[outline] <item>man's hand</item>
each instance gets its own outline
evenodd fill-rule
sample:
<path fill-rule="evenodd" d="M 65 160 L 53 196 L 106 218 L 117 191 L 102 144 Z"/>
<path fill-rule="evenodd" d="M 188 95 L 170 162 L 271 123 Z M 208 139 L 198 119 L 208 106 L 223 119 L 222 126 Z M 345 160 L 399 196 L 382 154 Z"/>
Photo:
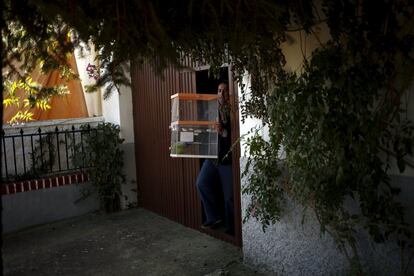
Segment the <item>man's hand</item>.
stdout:
<path fill-rule="evenodd" d="M 216 122 L 214 126 L 214 127 L 219 134 L 221 135 L 222 131 L 222 128 L 220 122 Z"/>

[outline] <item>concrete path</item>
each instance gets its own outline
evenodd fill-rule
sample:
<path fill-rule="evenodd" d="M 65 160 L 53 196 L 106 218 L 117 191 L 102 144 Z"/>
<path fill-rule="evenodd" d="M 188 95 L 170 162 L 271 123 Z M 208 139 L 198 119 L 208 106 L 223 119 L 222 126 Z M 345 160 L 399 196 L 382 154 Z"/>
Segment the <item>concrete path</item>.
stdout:
<path fill-rule="evenodd" d="M 3 249 L 4 275 L 258 275 L 255 271 L 242 264 L 241 251 L 232 245 L 218 240 L 173 222 L 143 209 L 133 209 L 109 215 L 99 214 L 92 214 L 55 223 L 36 227 L 19 232 L 3 236 L 4 245 Z"/>

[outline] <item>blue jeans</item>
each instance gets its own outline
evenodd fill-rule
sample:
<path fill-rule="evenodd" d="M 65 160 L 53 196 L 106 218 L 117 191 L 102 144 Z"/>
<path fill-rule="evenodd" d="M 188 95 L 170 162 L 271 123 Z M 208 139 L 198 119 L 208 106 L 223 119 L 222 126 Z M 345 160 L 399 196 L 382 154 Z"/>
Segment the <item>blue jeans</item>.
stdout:
<path fill-rule="evenodd" d="M 224 199 L 224 211 L 226 226 L 227 230 L 232 231 L 234 230 L 234 206 L 233 193 L 232 170 L 231 165 L 216 165 L 210 160 L 206 159 L 204 162 L 197 179 L 196 184 L 204 209 L 206 216 L 207 222 L 214 222 L 221 218 L 220 211 L 220 197 L 218 192 L 222 191 Z"/>

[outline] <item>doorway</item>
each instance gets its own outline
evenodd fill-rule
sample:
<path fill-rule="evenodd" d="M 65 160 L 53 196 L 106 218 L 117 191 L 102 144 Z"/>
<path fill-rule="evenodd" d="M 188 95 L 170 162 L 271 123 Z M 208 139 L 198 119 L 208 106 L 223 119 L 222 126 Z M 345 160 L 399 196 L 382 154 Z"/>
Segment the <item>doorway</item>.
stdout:
<path fill-rule="evenodd" d="M 224 218 L 222 222 L 205 229 L 207 231 L 219 233 L 228 235 L 234 238 L 237 232 L 235 231 L 236 225 L 242 220 L 235 213 L 236 209 L 240 209 L 239 199 L 235 199 L 239 197 L 240 191 L 240 180 L 234 179 L 240 175 L 234 172 L 239 170 L 238 158 L 236 158 L 225 165 L 218 165 L 216 160 L 210 160 L 200 159 L 200 172 L 205 162 L 210 162 L 209 168 L 215 168 L 217 169 L 207 170 L 211 176 L 209 181 L 214 182 L 209 190 L 209 198 L 213 197 L 216 204 L 213 212 L 218 214 L 220 218 Z M 217 75 L 210 74 L 209 69 L 200 70 L 196 70 L 195 74 L 196 86 L 196 93 L 201 94 L 217 94 L 217 90 L 220 83 L 226 83 L 229 90 L 234 88 L 234 86 L 230 87 L 229 82 L 231 74 L 228 66 L 226 66 L 221 68 Z M 200 198 L 200 203 L 202 207 L 200 210 L 203 224 L 207 223 L 206 208 Z M 233 213 L 231 222 L 228 221 L 229 213 L 229 193 L 232 193 L 233 198 L 232 209 Z M 231 134 L 233 131 L 238 133 L 238 124 L 234 124 L 235 118 L 231 123 Z M 229 184 L 223 184 L 221 180 L 228 179 L 233 175 L 233 182 Z M 233 144 L 235 140 L 233 138 L 229 147 Z M 237 117 L 238 121 L 238 117 L 231 113 L 231 117 Z M 233 188 L 228 189 L 230 184 Z M 230 166 L 230 172 L 229 174 L 228 166 Z M 236 94 L 233 91 L 232 95 Z M 212 207 L 209 207 L 211 212 Z M 237 157 L 239 155 L 233 154 Z"/>
<path fill-rule="evenodd" d="M 188 60 L 184 65 L 187 69 L 168 67 L 159 77 L 148 62 L 142 65 L 132 64 L 131 69 L 131 78 L 133 94 L 134 131 L 137 180 L 137 186 L 140 206 L 191 228 L 201 231 L 219 239 L 241 246 L 240 188 L 239 167 L 239 147 L 235 147 L 232 161 L 233 167 L 234 206 L 235 218 L 235 236 L 230 236 L 220 232 L 199 229 L 202 223 L 202 208 L 195 184 L 200 168 L 200 160 L 192 158 L 170 158 L 171 133 L 168 127 L 171 122 L 171 95 L 178 93 L 194 93 L 198 90 L 202 93 L 216 93 L 218 83 L 214 83 L 210 86 L 202 85 L 201 80 L 209 77 L 208 71 L 197 73 L 204 70 L 195 70 L 195 64 Z M 233 83 L 230 67 L 225 67 L 223 71 L 223 78 L 228 80 L 231 95 L 237 95 L 237 87 Z M 238 112 L 236 117 L 231 118 L 234 129 L 232 133 L 232 141 L 236 141 L 238 137 Z M 237 106 L 234 96 L 232 104 Z M 196 81 L 198 75 L 198 88 Z"/>

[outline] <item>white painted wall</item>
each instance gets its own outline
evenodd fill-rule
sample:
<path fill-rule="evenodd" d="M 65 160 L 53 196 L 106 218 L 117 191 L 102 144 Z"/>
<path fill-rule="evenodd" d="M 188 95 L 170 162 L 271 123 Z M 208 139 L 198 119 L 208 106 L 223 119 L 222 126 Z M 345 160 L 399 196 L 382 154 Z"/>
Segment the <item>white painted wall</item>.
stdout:
<path fill-rule="evenodd" d="M 86 70 L 88 64 L 98 65 L 95 59 L 96 55 L 94 47 L 91 43 L 89 46 L 90 47 L 89 51 L 85 45 L 82 46 L 83 51 L 79 48 L 75 48 L 75 55 L 78 72 L 81 83 L 83 89 L 89 117 L 100 116 L 102 115 L 102 99 L 100 91 L 95 92 L 91 93 L 85 93 L 85 86 L 94 84 L 95 80 L 89 77 Z"/>
<path fill-rule="evenodd" d="M 108 122 L 119 125 L 121 124 L 120 115 L 120 103 L 119 98 L 120 96 L 117 91 L 113 91 L 109 98 L 108 97 L 105 101 L 102 95 L 102 114 L 105 119 L 106 122 Z"/>
<path fill-rule="evenodd" d="M 31 226 L 48 223 L 86 214 L 95 211 L 99 209 L 99 200 L 94 196 L 89 197 L 79 201 L 82 196 L 82 189 L 91 187 L 91 183 L 82 183 L 56 187 L 45 189 L 28 191 L 9 195 L 2 195 L 2 215 L 3 233 L 11 232 L 23 229 Z"/>
<path fill-rule="evenodd" d="M 120 136 L 125 140 L 121 147 L 124 152 L 124 173 L 127 179 L 127 184 L 122 186 L 123 197 L 121 202 L 123 208 L 137 203 L 136 185 L 135 150 L 134 137 L 132 99 L 131 87 L 121 86 L 119 90 L 114 89 L 108 99 L 104 99 L 103 94 L 105 89 L 92 93 L 85 93 L 85 97 L 88 109 L 89 116 L 103 115 L 105 121 L 114 124 L 119 125 L 121 131 Z M 90 50 L 84 49 L 84 55 L 82 56 L 79 48 L 76 53 L 78 69 L 83 88 L 84 86 L 94 84 L 94 79 L 89 77 L 86 70 L 88 64 L 98 65 L 97 61 L 95 61 L 96 53 L 93 45 L 90 45 Z"/>
<path fill-rule="evenodd" d="M 413 84 L 403 97 L 401 106 L 402 108 L 407 110 L 407 118 L 413 122 L 414 122 L 414 84 Z M 403 174 L 399 173 L 398 167 L 395 161 L 396 160 L 393 160 L 391 168 L 390 173 L 396 175 L 403 175 L 407 176 L 414 177 L 414 168 L 407 166 Z M 407 161 L 411 163 L 410 164 L 414 165 L 414 157 L 406 157 Z"/>
<path fill-rule="evenodd" d="M 263 135 L 265 134 L 262 122 L 259 119 L 250 117 L 244 119 L 244 123 L 241 121 L 242 117 L 241 113 L 242 109 L 241 105 L 242 103 L 241 93 L 242 89 L 240 83 L 238 88 L 239 94 L 239 101 L 238 101 L 240 105 L 238 109 L 239 111 L 239 116 L 240 120 L 239 124 L 240 128 L 240 132 L 241 142 L 240 140 L 241 148 L 240 146 L 241 152 L 241 158 L 248 156 L 248 154 L 245 142 L 247 138 L 253 135 L 252 131 L 259 128 L 259 132 Z M 243 78 L 243 84 L 245 88 L 246 100 L 249 100 L 249 97 L 251 89 L 251 80 L 250 75 L 246 74 Z"/>
<path fill-rule="evenodd" d="M 131 87 L 121 86 L 118 92 L 114 88 L 110 97 L 104 100 L 103 96 L 104 88 L 99 91 L 92 93 L 85 93 L 85 99 L 87 104 L 89 116 L 95 116 L 102 115 L 105 121 L 115 124 L 120 126 L 121 133 L 120 134 L 124 141 L 120 148 L 124 151 L 124 173 L 127 178 L 127 184 L 122 186 L 122 191 L 124 195 L 122 202 L 124 208 L 131 204 L 137 203 L 136 184 L 135 151 L 133 119 L 132 96 Z M 86 70 L 88 64 L 99 65 L 95 59 L 96 55 L 95 48 L 91 44 L 88 51 L 84 46 L 84 55 L 81 55 L 81 51 L 78 48 L 76 51 L 77 65 L 83 88 L 94 83 L 94 79 L 89 77 Z"/>
<path fill-rule="evenodd" d="M 124 153 L 124 164 L 123 171 L 126 176 L 126 184 L 121 186 L 123 195 L 121 203 L 123 208 L 137 204 L 136 181 L 135 152 L 133 116 L 132 95 L 132 91 L 130 86 L 121 86 L 118 91 L 114 89 L 110 97 L 104 100 L 103 97 L 103 88 L 101 92 L 101 98 L 102 114 L 106 121 L 120 126 L 120 136 L 125 140 L 121 146 Z"/>
<path fill-rule="evenodd" d="M 407 108 L 407 115 L 408 119 L 414 122 L 414 84 L 409 91 L 407 93 L 406 97 L 404 97 L 404 101 L 408 104 L 404 105 L 404 108 Z M 405 174 L 406 175 L 412 177 L 414 177 L 414 168 L 410 167 L 407 167 Z M 413 157 L 409 157 L 409 160 L 411 164 L 414 164 L 414 155 Z"/>
<path fill-rule="evenodd" d="M 6 165 L 7 167 L 7 173 L 9 176 L 22 174 L 25 173 L 25 165 L 28 172 L 31 169 L 33 164 L 29 154 L 34 150 L 30 147 L 33 140 L 33 145 L 35 149 L 39 146 L 38 142 L 39 140 L 38 129 L 41 128 L 42 138 L 46 139 L 45 133 L 50 132 L 55 133 L 56 126 L 61 133 L 58 136 L 60 142 L 59 146 L 61 154 L 60 158 L 61 168 L 64 169 L 71 167 L 71 150 L 67 151 L 69 155 L 67 159 L 64 141 L 65 136 L 62 132 L 71 130 L 73 125 L 77 131 L 81 125 L 89 124 L 92 128 L 105 121 L 103 117 L 90 117 L 88 118 L 61 119 L 29 122 L 16 126 L 4 125 L 3 129 L 5 133 L 4 143 L 6 150 L 0 157 L 2 170 L 2 176 L 6 177 Z M 14 146 L 15 154 L 13 154 L 13 140 L 10 136 L 15 135 L 19 135 L 22 130 L 24 135 L 31 135 L 36 134 L 33 136 L 15 137 L 15 141 Z M 51 143 L 57 148 L 56 139 L 57 138 L 55 134 L 53 134 Z M 58 160 L 56 160 L 54 166 L 54 170 L 58 170 Z M 79 133 L 75 133 L 75 138 L 77 142 L 80 138 Z M 16 167 L 14 167 L 14 155 L 16 159 Z M 71 141 L 68 140 L 69 149 Z M 46 155 L 45 160 L 49 159 Z M 69 159 L 69 165 L 67 162 Z"/>
<path fill-rule="evenodd" d="M 115 90 L 109 99 L 103 100 L 102 91 L 91 93 L 85 93 L 85 97 L 89 118 L 54 120 L 30 122 L 15 127 L 4 125 L 6 135 L 18 135 L 21 129 L 27 134 L 37 133 L 38 128 L 42 127 L 42 133 L 49 131 L 54 131 L 57 126 L 59 130 L 70 129 L 74 125 L 77 130 L 80 125 L 89 123 L 92 127 L 105 121 L 120 125 L 121 135 L 125 140 L 121 147 L 124 152 L 124 173 L 127 179 L 127 183 L 121 187 L 123 194 L 121 201 L 123 209 L 137 203 L 136 185 L 135 152 L 131 88 L 123 86 L 120 90 L 120 94 Z M 35 224 L 50 222 L 72 216 L 79 215 L 98 209 L 98 202 L 94 199 L 89 199 L 78 204 L 74 204 L 75 200 L 79 198 L 79 187 L 72 185 L 69 186 L 5 196 L 3 200 L 3 223 L 6 231 L 11 231 Z M 15 171 L 19 174 L 24 172 L 21 137 L 17 137 L 15 145 L 16 153 L 16 169 L 14 167 L 12 140 L 8 139 L 5 143 L 7 149 L 4 155 L 0 156 L 2 167 L 2 173 L 6 172 L 4 158 L 8 159 L 8 172 L 11 176 Z M 94 79 L 89 77 L 86 70 L 87 64 L 96 64 L 94 49 L 92 45 L 90 50 L 85 49 L 82 56 L 79 48 L 74 51 L 80 80 L 84 91 L 86 85 L 94 84 Z M 30 137 L 25 137 L 25 153 L 31 152 Z M 67 167 L 65 155 L 61 159 L 62 169 Z M 26 160 L 26 166 L 29 170 L 31 165 L 30 160 Z M 37 139 L 35 135 L 33 142 L 36 143 Z M 26 212 L 31 208 L 30 212 Z"/>
<path fill-rule="evenodd" d="M 330 236 L 321 234 L 318 222 L 312 214 L 308 214 L 304 223 L 302 223 L 303 209 L 295 204 L 288 203 L 287 210 L 279 222 L 269 226 L 267 230 L 263 233 L 261 223 L 252 219 L 242 224 L 243 253 L 245 262 L 255 266 L 260 270 L 270 275 L 343 275 L 347 274 L 348 263 L 344 257 L 338 250 Z M 395 275 L 399 265 L 398 251 L 393 244 L 378 245 L 374 246 L 365 233 L 357 233 L 357 244 L 360 251 L 363 264 L 374 275 Z M 304 54 L 308 57 L 319 44 L 315 39 L 307 38 L 297 33 L 291 33 L 298 43 L 284 45 L 283 51 L 287 59 L 286 69 L 292 71 L 300 70 Z M 400 175 L 395 164 L 391 171 L 393 183 L 402 189 L 400 200 L 407 211 L 406 216 L 407 220 L 414 226 L 413 197 L 414 169 L 407 167 L 405 173 Z M 261 122 L 256 119 L 248 118 L 243 124 L 240 120 L 240 135 L 246 134 L 252 127 L 261 126 Z M 414 86 L 408 91 L 406 100 L 408 109 L 408 117 L 414 122 Z M 246 159 L 246 146 L 242 140 L 240 167 L 243 173 Z M 250 200 L 249 195 L 241 195 L 243 218 Z M 317 33 L 320 40 L 324 41 L 328 38 L 325 31 L 326 26 L 322 26 Z M 250 88 L 250 78 L 246 75 L 243 79 L 248 94 Z M 264 127 L 262 134 L 264 138 L 268 137 L 268 130 Z M 244 177 L 241 181 L 242 186 L 247 185 Z"/>
<path fill-rule="evenodd" d="M 87 104 L 89 116 L 103 115 L 105 122 L 113 123 L 120 126 L 121 133 L 120 134 L 124 141 L 121 147 L 124 152 L 124 172 L 127 178 L 127 184 L 122 186 L 122 190 L 124 195 L 122 202 L 124 208 L 131 204 L 135 204 L 137 201 L 136 189 L 135 154 L 133 119 L 132 100 L 132 96 L 131 87 L 121 86 L 119 90 L 114 89 L 109 97 L 104 100 L 103 95 L 105 89 L 92 93 L 85 93 L 85 99 Z M 91 50 L 87 50 L 84 46 L 84 55 L 81 55 L 80 49 L 77 49 L 76 53 L 78 69 L 83 88 L 84 86 L 94 84 L 94 79 L 89 77 L 85 68 L 90 64 L 99 65 L 95 59 L 96 53 L 93 45 L 89 45 Z"/>
<path fill-rule="evenodd" d="M 121 86 L 119 93 L 117 92 L 113 93 L 110 99 L 104 101 L 103 109 L 106 120 L 120 125 L 121 132 L 121 136 L 124 140 L 124 142 L 121 146 L 124 152 L 124 173 L 126 176 L 127 183 L 122 186 L 123 199 L 122 203 L 123 209 L 131 205 L 136 205 L 137 201 L 136 182 L 135 150 L 134 135 L 133 113 L 132 96 L 132 91 L 130 86 Z"/>
<path fill-rule="evenodd" d="M 120 93 L 118 96 L 119 106 L 122 107 L 119 111 L 119 117 L 121 128 L 122 138 L 125 139 L 125 143 L 134 143 L 134 132 L 133 115 L 132 92 L 131 87 L 121 86 L 120 89 Z"/>

